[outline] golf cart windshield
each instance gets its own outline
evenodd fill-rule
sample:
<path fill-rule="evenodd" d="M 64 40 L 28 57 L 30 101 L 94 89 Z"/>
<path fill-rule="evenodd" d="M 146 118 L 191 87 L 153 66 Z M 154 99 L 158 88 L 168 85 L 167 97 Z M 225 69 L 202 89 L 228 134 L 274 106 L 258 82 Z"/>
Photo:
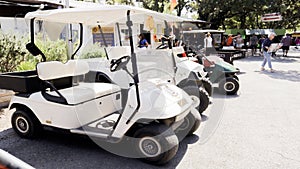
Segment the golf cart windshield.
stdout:
<path fill-rule="evenodd" d="M 144 81 L 151 79 L 161 79 L 165 81 L 172 81 L 174 76 L 175 76 L 175 67 L 173 59 L 171 50 L 166 50 L 146 49 L 140 49 L 136 50 L 137 65 L 138 69 L 139 79 L 141 82 Z M 107 47 L 106 49 L 109 62 L 110 61 L 119 58 L 123 56 L 130 56 L 130 47 L 128 46 L 116 46 L 112 47 Z M 132 69 L 131 62 L 129 62 L 127 66 L 128 71 L 131 73 L 133 72 Z M 134 76 L 136 75 L 131 74 Z"/>
<path fill-rule="evenodd" d="M 148 49 L 146 50 L 141 50 L 137 51 L 137 57 L 138 71 L 140 79 L 140 81 L 144 81 L 150 79 L 157 78 L 162 79 L 166 81 L 172 81 L 174 76 L 175 76 L 175 66 L 173 63 L 172 56 L 172 52 L 169 50 L 164 50 Z"/>

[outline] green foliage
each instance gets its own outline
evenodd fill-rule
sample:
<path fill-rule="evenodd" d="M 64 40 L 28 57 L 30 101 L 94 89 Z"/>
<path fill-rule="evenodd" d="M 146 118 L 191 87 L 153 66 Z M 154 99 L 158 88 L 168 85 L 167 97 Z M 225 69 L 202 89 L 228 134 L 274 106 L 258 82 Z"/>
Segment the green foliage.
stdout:
<path fill-rule="evenodd" d="M 36 68 L 36 61 L 24 61 L 20 63 L 17 67 L 17 71 L 20 71 L 33 70 Z"/>
<path fill-rule="evenodd" d="M 144 0 L 142 1 L 143 3 L 143 7 L 147 9 L 153 10 L 159 12 L 164 12 L 165 6 L 168 5 L 169 1 L 170 0 Z"/>
<path fill-rule="evenodd" d="M 67 53 L 67 45 L 65 41 L 63 40 L 52 41 L 47 38 L 38 38 L 35 43 L 45 55 L 47 60 L 52 60 L 65 62 L 68 60 Z"/>
<path fill-rule="evenodd" d="M 299 21 L 300 13 L 299 9 L 300 7 L 300 2 L 297 0 L 263 0 L 259 1 L 239 0 L 229 0 L 225 1 L 219 0 L 196 0 L 191 7 L 193 11 L 197 11 L 200 19 L 208 21 L 212 23 L 211 27 L 215 29 L 219 28 L 226 29 L 249 29 L 262 28 L 285 29 L 295 29 L 300 26 L 300 19 Z M 268 13 L 274 13 L 276 12 L 281 13 L 283 17 L 283 21 L 271 22 L 261 22 L 260 20 L 262 15 Z"/>
<path fill-rule="evenodd" d="M 36 44 L 39 48 L 45 55 L 47 60 L 53 60 L 57 61 L 66 62 L 67 60 L 66 42 L 62 40 L 52 41 L 47 38 L 46 39 L 42 39 L 39 34 L 37 37 L 38 37 L 35 42 Z M 33 70 L 36 68 L 36 64 L 40 62 L 41 60 L 41 56 L 34 56 L 27 52 L 26 57 L 26 59 L 25 59 L 17 65 L 16 66 L 16 70 L 18 71 Z M 22 43 L 24 44 L 28 43 L 28 40 L 27 40 Z"/>
<path fill-rule="evenodd" d="M 99 43 L 96 43 L 92 45 L 86 47 L 81 51 L 80 56 L 81 59 L 96 58 L 105 57 L 105 52 L 103 48 L 101 48 Z"/>
<path fill-rule="evenodd" d="M 6 34 L 2 34 L 4 33 L 0 32 L 0 63 L 1 67 L 0 68 L 0 72 L 8 72 L 15 71 L 17 66 L 18 65 L 23 61 L 26 55 L 26 49 L 24 48 L 24 44 L 23 42 L 24 38 L 18 38 L 14 35 Z"/>
<path fill-rule="evenodd" d="M 19 38 L 14 35 L 8 34 L 4 34 L 0 32 L 0 63 L 1 67 L 0 68 L 0 72 L 9 72 L 18 71 L 31 70 L 35 69 L 36 64 L 41 60 L 41 56 L 33 56 L 29 53 L 25 47 L 29 40 L 23 37 Z M 48 60 L 55 60 L 64 62 L 67 61 L 66 43 L 62 40 L 55 41 L 51 41 L 48 39 L 42 40 L 42 38 L 38 38 L 36 41 L 36 44 L 45 55 Z"/>

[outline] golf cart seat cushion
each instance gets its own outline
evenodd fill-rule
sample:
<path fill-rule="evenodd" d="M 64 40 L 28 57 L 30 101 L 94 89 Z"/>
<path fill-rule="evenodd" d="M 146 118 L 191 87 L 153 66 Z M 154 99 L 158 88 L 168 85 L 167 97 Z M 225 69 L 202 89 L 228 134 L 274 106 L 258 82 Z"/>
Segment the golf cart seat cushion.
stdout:
<path fill-rule="evenodd" d="M 112 94 L 121 91 L 120 87 L 114 84 L 104 83 L 79 83 L 79 85 L 72 87 L 59 90 L 60 93 L 64 96 L 67 101 L 68 104 L 77 104 L 85 102 L 98 98 Z M 54 96 L 58 96 L 56 92 L 52 91 L 47 93 Z"/>
<path fill-rule="evenodd" d="M 73 60 L 69 60 L 68 62 L 64 64 L 64 63 L 57 61 L 41 62 L 37 65 L 37 69 L 38 77 L 42 80 L 48 80 L 57 79 L 65 77 L 76 76 L 86 74 L 89 70 L 89 68 L 88 63 L 84 62 L 85 61 Z"/>
<path fill-rule="evenodd" d="M 174 47 L 173 46 L 172 51 L 174 55 L 174 56 L 178 56 L 176 55 L 185 53 L 184 48 L 181 46 L 177 46 L 179 47 Z"/>
<path fill-rule="evenodd" d="M 114 59 L 118 59 L 124 56 L 130 56 L 131 51 L 129 46 L 115 46 L 113 47 L 108 47 L 106 48 L 107 54 L 110 60 Z"/>

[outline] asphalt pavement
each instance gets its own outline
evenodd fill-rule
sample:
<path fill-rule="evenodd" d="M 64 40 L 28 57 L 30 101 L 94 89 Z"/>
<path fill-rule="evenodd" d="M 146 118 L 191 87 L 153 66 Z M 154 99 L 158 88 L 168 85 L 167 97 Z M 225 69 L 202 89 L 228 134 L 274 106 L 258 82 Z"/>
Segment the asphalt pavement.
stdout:
<path fill-rule="evenodd" d="M 223 96 L 217 93 L 213 97 L 213 103 L 205 113 L 205 117 L 200 129 L 192 136 L 185 139 L 180 143 L 179 151 L 173 160 L 164 166 L 153 166 L 142 162 L 136 159 L 132 159 L 118 156 L 111 153 L 99 147 L 87 138 L 75 135 L 69 135 L 48 131 L 41 138 L 33 140 L 20 139 L 11 129 L 0 132 L 0 148 L 14 155 L 24 161 L 37 168 L 86 168 L 113 169 L 152 168 L 207 169 L 223 168 L 230 169 L 252 169 L 256 168 L 265 169 L 295 169 L 300 168 L 300 106 L 299 102 L 300 98 L 300 56 L 296 55 L 295 57 L 285 58 L 277 57 L 272 60 L 273 66 L 276 72 L 272 73 L 268 71 L 260 71 L 260 65 L 262 61 L 262 57 L 249 57 L 234 61 L 234 64 L 243 72 L 238 76 L 240 80 L 240 90 L 237 96 Z"/>

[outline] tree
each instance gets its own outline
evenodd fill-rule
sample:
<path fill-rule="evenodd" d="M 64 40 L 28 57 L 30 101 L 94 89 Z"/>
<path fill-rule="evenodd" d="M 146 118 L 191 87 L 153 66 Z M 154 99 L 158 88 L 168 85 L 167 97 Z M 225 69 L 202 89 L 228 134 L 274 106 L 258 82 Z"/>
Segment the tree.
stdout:
<path fill-rule="evenodd" d="M 159 12 L 163 13 L 166 5 L 168 2 L 169 4 L 169 0 L 143 0 L 143 6 L 144 8 Z"/>
<path fill-rule="evenodd" d="M 219 0 L 197 0 L 192 4 L 192 9 L 198 13 L 198 19 L 206 20 L 207 21 L 212 22 L 211 28 L 215 29 L 221 27 L 222 29 L 231 28 L 247 29 L 264 28 L 276 28 L 295 29 L 300 26 L 300 20 L 298 19 L 300 14 L 299 10 L 300 6 L 300 2 L 297 0 L 271 0 L 273 1 L 265 0 L 256 1 L 242 0 L 229 0 L 225 1 Z M 279 12 L 283 15 L 283 20 L 281 21 L 264 23 L 260 21 L 261 15 L 268 13 L 273 13 L 275 12 Z"/>

